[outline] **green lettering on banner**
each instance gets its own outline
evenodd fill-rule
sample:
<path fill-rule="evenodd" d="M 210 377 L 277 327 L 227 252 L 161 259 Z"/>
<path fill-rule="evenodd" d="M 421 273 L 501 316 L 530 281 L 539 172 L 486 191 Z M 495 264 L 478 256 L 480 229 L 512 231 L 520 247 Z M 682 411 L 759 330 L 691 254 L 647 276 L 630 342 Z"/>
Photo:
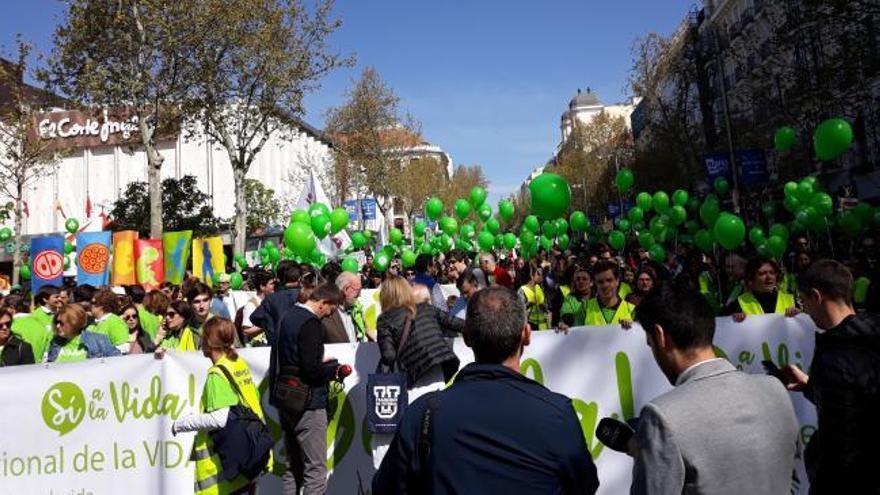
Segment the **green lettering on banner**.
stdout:
<path fill-rule="evenodd" d="M 70 382 L 61 382 L 55 384 L 46 391 L 42 400 L 41 411 L 44 422 L 49 428 L 58 432 L 62 436 L 76 428 L 82 421 L 86 413 L 85 397 L 79 386 Z"/>
<path fill-rule="evenodd" d="M 187 408 L 187 404 L 183 402 L 177 394 L 168 393 L 163 396 L 161 377 L 155 375 L 150 382 L 150 394 L 139 404 L 139 388 L 131 387 L 127 382 L 123 382 L 118 393 L 115 383 L 111 382 L 109 386 L 112 405 L 117 421 L 123 422 L 129 413 L 136 419 L 150 419 L 157 415 L 167 415 L 176 420 L 183 412 Z M 194 379 L 191 374 L 188 382 L 190 390 L 189 396 L 194 397 Z"/>
<path fill-rule="evenodd" d="M 596 460 L 602 452 L 604 445 L 594 438 L 596 427 L 598 423 L 598 411 L 599 407 L 596 402 L 586 403 L 579 399 L 573 398 L 571 402 L 580 422 L 581 426 L 587 446 L 593 460 Z M 614 413 L 611 417 L 618 417 Z"/>
<path fill-rule="evenodd" d="M 632 382 L 630 362 L 627 355 L 623 351 L 616 353 L 615 360 L 615 364 L 617 379 L 619 397 L 622 415 L 627 420 L 635 417 L 634 406 L 634 398 Z"/>
<path fill-rule="evenodd" d="M 355 432 L 355 421 L 353 409 L 348 396 L 343 389 L 335 393 L 331 392 L 331 409 L 334 409 L 334 414 L 329 423 L 327 429 L 327 435 L 328 453 L 327 466 L 329 470 L 340 463 L 352 444 Z"/>
<path fill-rule="evenodd" d="M 532 358 L 524 360 L 521 364 L 520 369 L 521 374 L 530 378 L 543 385 L 544 385 L 544 377 L 540 363 Z"/>

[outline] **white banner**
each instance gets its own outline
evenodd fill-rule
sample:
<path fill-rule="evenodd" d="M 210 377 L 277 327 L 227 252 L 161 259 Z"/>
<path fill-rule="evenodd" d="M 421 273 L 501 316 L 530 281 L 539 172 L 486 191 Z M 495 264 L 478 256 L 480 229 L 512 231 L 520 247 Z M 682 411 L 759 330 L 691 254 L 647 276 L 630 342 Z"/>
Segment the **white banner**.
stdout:
<path fill-rule="evenodd" d="M 4 383 L 0 409 L 5 425 L 0 431 L 0 494 L 97 495 L 123 493 L 130 495 L 163 493 L 173 494 L 192 493 L 194 463 L 187 462 L 194 434 L 171 436 L 170 426 L 173 419 L 197 410 L 208 362 L 200 353 L 169 353 L 161 362 L 150 356 L 132 356 L 66 364 L 38 365 L 0 369 L 0 383 Z M 633 460 L 603 447 L 593 435 L 600 418 L 607 416 L 632 417 L 646 402 L 670 389 L 670 385 L 655 363 L 639 325 L 627 332 L 613 326 L 576 328 L 567 335 L 536 332 L 521 365 L 524 374 L 572 398 L 601 479 L 600 494 L 627 493 Z M 326 346 L 326 354 L 353 365 L 355 371 L 335 397 L 338 406 L 328 429 L 328 462 L 331 468 L 328 494 L 356 494 L 359 482 L 368 491 L 373 472 L 365 420 L 363 378 L 375 370 L 378 357 L 376 344 L 338 344 Z M 739 325 L 726 318 L 718 319 L 715 344 L 734 364 L 750 373 L 762 373 L 761 360 L 770 360 L 779 365 L 795 363 L 806 369 L 812 358 L 815 330 L 808 317 L 750 317 Z M 804 441 L 816 428 L 815 410 L 798 392 L 792 395 Z M 261 381 L 268 367 L 268 348 L 242 351 L 255 376 Z M 261 479 L 259 493 L 278 493 L 278 478 L 268 474 Z M 454 345 L 463 365 L 474 358 L 459 338 Z M 284 455 L 280 438 L 276 448 L 276 469 L 283 467 Z M 280 435 L 276 412 L 268 410 L 273 434 Z"/>

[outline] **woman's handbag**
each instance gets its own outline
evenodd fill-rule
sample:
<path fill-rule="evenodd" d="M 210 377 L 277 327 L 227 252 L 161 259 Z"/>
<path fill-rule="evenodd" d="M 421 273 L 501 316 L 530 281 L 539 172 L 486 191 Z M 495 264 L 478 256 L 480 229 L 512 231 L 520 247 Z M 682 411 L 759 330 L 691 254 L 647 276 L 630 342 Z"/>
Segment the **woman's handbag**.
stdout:
<path fill-rule="evenodd" d="M 413 322 L 412 317 L 408 316 L 404 325 L 404 329 L 394 362 L 389 373 L 382 373 L 378 372 L 368 375 L 366 391 L 368 428 L 371 433 L 395 433 L 401 420 L 408 403 L 407 386 L 408 382 L 406 373 L 400 372 L 398 362 L 400 354 L 408 340 Z"/>

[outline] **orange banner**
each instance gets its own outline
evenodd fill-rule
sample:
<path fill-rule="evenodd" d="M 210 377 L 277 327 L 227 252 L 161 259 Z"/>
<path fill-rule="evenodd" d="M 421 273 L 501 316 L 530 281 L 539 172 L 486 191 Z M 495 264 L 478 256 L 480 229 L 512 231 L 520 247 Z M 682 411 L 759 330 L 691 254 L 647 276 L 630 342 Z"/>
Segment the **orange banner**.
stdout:
<path fill-rule="evenodd" d="M 113 233 L 113 257 L 111 282 L 115 285 L 133 285 L 137 283 L 135 269 L 135 254 L 134 252 L 135 242 L 138 238 L 138 231 L 121 231 Z"/>

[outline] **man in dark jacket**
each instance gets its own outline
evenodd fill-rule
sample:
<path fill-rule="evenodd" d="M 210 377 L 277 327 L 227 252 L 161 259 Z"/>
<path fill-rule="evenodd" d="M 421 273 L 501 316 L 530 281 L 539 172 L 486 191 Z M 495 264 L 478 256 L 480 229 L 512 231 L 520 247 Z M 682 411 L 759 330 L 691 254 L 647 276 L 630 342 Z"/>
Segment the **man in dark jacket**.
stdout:
<path fill-rule="evenodd" d="M 397 434 L 373 481 L 373 494 L 416 493 L 420 494 L 483 493 L 506 494 L 527 493 L 590 494 L 597 490 L 599 481 L 578 420 L 569 398 L 552 392 L 518 372 L 524 347 L 529 344 L 531 330 L 527 324 L 525 307 L 514 292 L 501 286 L 478 291 L 469 302 L 464 333 L 465 343 L 473 349 L 476 361 L 461 370 L 452 386 L 445 391 L 424 396 L 407 408 Z"/>
<path fill-rule="evenodd" d="M 288 310 L 296 305 L 299 292 L 299 285 L 301 272 L 298 264 L 290 260 L 283 260 L 278 263 L 276 274 L 282 287 L 266 297 L 251 315 L 250 319 L 253 325 L 263 329 L 269 345 L 274 345 L 277 333 L 277 325 L 281 318 Z"/>
<path fill-rule="evenodd" d="M 342 299 L 342 294 L 334 284 L 324 284 L 314 289 L 305 303 L 293 306 L 281 317 L 270 355 L 270 402 L 278 408 L 288 459 L 288 466 L 282 477 L 282 495 L 296 495 L 301 488 L 303 495 L 322 494 L 326 491 L 327 473 L 326 460 L 327 412 L 330 380 L 338 379 L 339 366 L 334 363 L 324 361 L 324 328 L 320 320 L 336 310 Z M 290 401 L 291 394 L 300 392 L 303 401 Z"/>
<path fill-rule="evenodd" d="M 836 260 L 820 260 L 798 276 L 798 289 L 805 311 L 824 332 L 818 333 L 809 376 L 792 364 L 784 368 L 790 390 L 800 390 L 816 405 L 818 416 L 818 430 L 810 439 L 805 456 L 812 494 L 837 493 L 869 493 L 875 485 L 874 470 L 878 464 L 877 447 L 880 443 L 880 330 L 880 317 L 869 313 L 855 314 L 852 302 L 853 279 L 849 270 Z"/>

